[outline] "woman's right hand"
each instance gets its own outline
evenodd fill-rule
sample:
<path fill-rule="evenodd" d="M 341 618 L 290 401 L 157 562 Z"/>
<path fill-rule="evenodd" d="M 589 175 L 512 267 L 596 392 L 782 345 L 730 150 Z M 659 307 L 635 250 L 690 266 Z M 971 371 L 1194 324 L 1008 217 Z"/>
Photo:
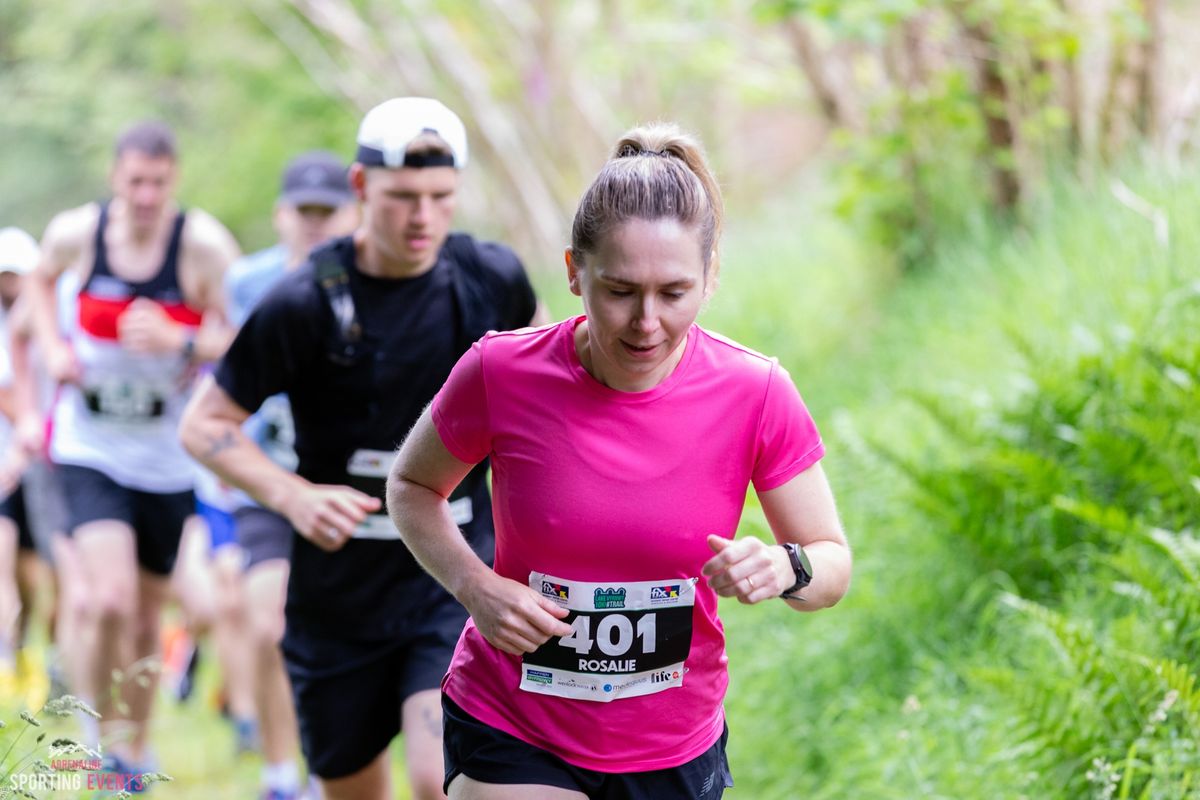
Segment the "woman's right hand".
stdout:
<path fill-rule="evenodd" d="M 534 651 L 552 637 L 569 635 L 573 629 L 562 620 L 569 614 L 566 610 L 522 583 L 489 572 L 486 577 L 472 585 L 460 598 L 480 632 L 491 645 L 507 653 L 518 656 Z"/>

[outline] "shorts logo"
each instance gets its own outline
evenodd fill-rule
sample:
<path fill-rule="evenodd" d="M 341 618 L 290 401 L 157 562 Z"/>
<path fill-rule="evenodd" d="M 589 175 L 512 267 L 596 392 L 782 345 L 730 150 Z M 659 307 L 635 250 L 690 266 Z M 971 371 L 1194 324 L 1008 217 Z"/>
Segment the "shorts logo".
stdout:
<path fill-rule="evenodd" d="M 664 602 L 679 599 L 680 584 L 672 584 L 674 585 L 655 586 L 650 588 L 650 603 Z"/>
<path fill-rule="evenodd" d="M 530 682 L 544 684 L 548 685 L 553 683 L 553 675 L 549 672 L 532 669 L 526 669 L 526 677 Z"/>
<path fill-rule="evenodd" d="M 597 609 L 621 609 L 625 608 L 626 588 L 608 589 L 596 588 L 594 592 L 594 607 Z"/>
<path fill-rule="evenodd" d="M 547 581 L 542 581 L 541 588 L 541 593 L 546 596 L 561 600 L 569 600 L 569 587 L 564 585 L 554 583 Z"/>

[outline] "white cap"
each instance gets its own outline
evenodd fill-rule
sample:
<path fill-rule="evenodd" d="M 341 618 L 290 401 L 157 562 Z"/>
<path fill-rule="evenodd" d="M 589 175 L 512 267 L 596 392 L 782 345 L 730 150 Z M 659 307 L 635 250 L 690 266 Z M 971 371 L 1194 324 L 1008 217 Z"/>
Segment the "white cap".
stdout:
<path fill-rule="evenodd" d="M 362 120 L 357 137 L 358 150 L 356 160 L 366 166 L 383 166 L 391 168 L 406 166 L 450 166 L 461 168 L 467 164 L 468 154 L 466 131 L 461 119 L 441 102 L 430 98 L 406 97 L 391 99 L 371 109 Z M 410 144 L 422 134 L 427 132 L 436 133 L 448 146 L 453 156 L 452 161 L 439 161 L 435 158 L 411 159 L 406 164 L 405 153 Z"/>
<path fill-rule="evenodd" d="M 12 272 L 23 275 L 33 270 L 37 265 L 39 258 L 39 249 L 36 240 L 23 230 L 15 227 L 8 227 L 0 230 L 0 272 Z"/>

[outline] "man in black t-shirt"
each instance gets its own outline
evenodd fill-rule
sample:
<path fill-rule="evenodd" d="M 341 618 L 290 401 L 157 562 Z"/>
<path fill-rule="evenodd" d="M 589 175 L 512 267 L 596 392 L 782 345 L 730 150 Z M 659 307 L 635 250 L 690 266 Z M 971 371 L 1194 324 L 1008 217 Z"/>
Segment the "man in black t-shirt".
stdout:
<path fill-rule="evenodd" d="M 305 265 L 281 279 L 256 307 L 215 372 L 196 392 L 180 428 L 185 447 L 211 470 L 286 517 L 295 529 L 283 651 L 296 702 L 304 753 L 327 798 L 390 797 L 388 744 L 402 728 L 413 797 L 442 797 L 439 685 L 467 613 L 414 562 L 381 506 L 393 452 L 470 343 L 490 329 L 510 329 L 546 321 L 518 258 L 507 247 L 449 233 L 460 169 L 468 157 L 462 121 L 441 103 L 423 98 L 399 98 L 373 108 L 362 121 L 350 182 L 363 207 L 363 223 L 354 234 L 315 249 Z M 275 465 L 242 433 L 241 424 L 267 397 L 286 392 L 292 407 L 299 464 L 295 475 Z M 468 479 L 452 499 L 451 508 L 468 542 L 490 561 L 494 538 L 489 492 L 481 469 Z"/>

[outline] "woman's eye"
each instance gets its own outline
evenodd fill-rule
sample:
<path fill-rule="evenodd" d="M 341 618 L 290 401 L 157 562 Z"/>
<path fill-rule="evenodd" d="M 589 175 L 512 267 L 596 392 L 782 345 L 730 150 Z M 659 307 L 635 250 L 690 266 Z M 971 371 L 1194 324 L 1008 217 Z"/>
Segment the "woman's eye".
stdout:
<path fill-rule="evenodd" d="M 685 296 L 683 292 L 672 291 L 674 292 L 665 292 L 664 295 L 668 298 L 672 300 L 678 300 Z"/>
<path fill-rule="evenodd" d="M 618 297 L 627 297 L 632 295 L 632 292 L 628 290 L 610 289 L 609 292 L 611 296 Z"/>

